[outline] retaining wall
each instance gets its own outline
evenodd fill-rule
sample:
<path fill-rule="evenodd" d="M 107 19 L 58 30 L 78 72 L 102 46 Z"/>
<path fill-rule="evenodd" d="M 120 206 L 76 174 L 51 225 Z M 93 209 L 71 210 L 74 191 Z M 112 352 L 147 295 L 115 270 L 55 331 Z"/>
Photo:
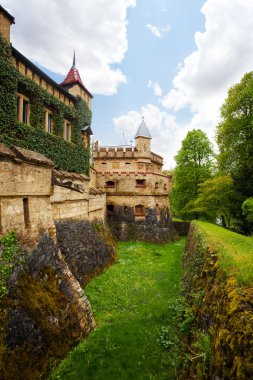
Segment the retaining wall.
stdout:
<path fill-rule="evenodd" d="M 229 267 L 229 274 L 224 270 L 221 264 L 221 250 L 222 241 L 214 240 L 210 241 L 202 228 L 200 228 L 197 222 L 192 222 L 190 227 L 183 259 L 185 294 L 195 317 L 195 328 L 210 335 L 211 343 L 211 355 L 210 362 L 203 364 L 203 359 L 196 354 L 196 334 L 192 333 L 191 340 L 186 344 L 190 348 L 189 355 L 194 358 L 191 362 L 185 378 L 190 379 L 232 379 L 247 380 L 253 378 L 253 288 L 252 284 L 241 285 L 236 281 L 234 269 Z M 229 255 L 229 251 L 224 254 Z"/>

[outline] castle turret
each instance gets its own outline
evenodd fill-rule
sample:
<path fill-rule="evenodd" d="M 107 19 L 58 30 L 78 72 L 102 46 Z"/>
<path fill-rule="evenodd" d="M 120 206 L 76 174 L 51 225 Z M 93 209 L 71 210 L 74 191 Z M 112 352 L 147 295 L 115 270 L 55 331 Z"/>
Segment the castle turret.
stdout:
<path fill-rule="evenodd" d="M 13 16 L 11 15 L 0 5 L 0 32 L 9 44 L 10 42 L 10 30 L 11 24 L 15 24 L 15 20 Z"/>
<path fill-rule="evenodd" d="M 142 121 L 139 127 L 135 136 L 135 145 L 138 152 L 140 156 L 144 157 L 148 156 L 149 158 L 151 151 L 151 140 L 152 138 L 148 129 L 144 121 L 144 117 L 142 117 Z"/>
<path fill-rule="evenodd" d="M 81 79 L 80 75 L 76 66 L 75 51 L 74 53 L 73 62 L 72 66 L 63 82 L 60 85 L 65 88 L 68 92 L 75 96 L 79 96 L 86 101 L 90 109 L 91 109 L 91 100 L 93 96 L 87 89 L 84 85 Z"/>

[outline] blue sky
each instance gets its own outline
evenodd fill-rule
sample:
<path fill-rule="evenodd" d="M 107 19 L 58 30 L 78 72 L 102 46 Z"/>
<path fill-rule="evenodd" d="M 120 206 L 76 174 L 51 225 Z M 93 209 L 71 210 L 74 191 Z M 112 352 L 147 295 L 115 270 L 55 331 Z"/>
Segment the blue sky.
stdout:
<path fill-rule="evenodd" d="M 72 64 L 73 50 L 76 49 L 77 67 L 85 85 L 94 94 L 93 105 L 93 122 L 92 127 L 95 139 L 106 145 L 118 145 L 124 131 L 127 141 L 132 140 L 143 115 L 152 136 L 152 149 L 165 158 L 165 168 L 172 168 L 175 163 L 173 158 L 180 148 L 182 140 L 190 129 L 199 128 L 205 132 L 214 144 L 215 128 L 219 120 L 219 110 L 230 87 L 241 79 L 244 74 L 253 69 L 253 39 L 248 37 L 252 35 L 253 9 L 253 0 L 85 0 L 45 0 L 41 3 L 30 0 L 2 0 L 2 5 L 7 8 L 16 19 L 16 23 L 12 27 L 12 44 L 31 60 L 41 67 L 58 82 L 64 78 Z"/>
<path fill-rule="evenodd" d="M 120 86 L 116 95 L 108 97 L 96 95 L 93 102 L 93 129 L 96 136 L 106 144 L 118 144 L 120 140 L 119 134 L 114 131 L 113 118 L 126 113 L 131 110 L 139 110 L 143 105 L 148 103 L 157 104 L 157 98 L 151 88 L 148 89 L 148 84 L 150 80 L 155 83 L 159 83 L 163 92 L 168 92 L 172 85 L 172 81 L 179 64 L 195 47 L 194 34 L 197 30 L 203 30 L 204 18 L 200 11 L 201 5 L 205 2 L 198 0 L 191 2 L 188 0 L 168 1 L 160 0 L 156 1 L 152 0 L 142 0 L 136 3 L 136 7 L 128 9 L 128 50 L 122 63 L 118 65 L 126 75 L 128 83 Z M 164 33 L 161 38 L 155 37 L 146 26 L 148 22 L 159 27 L 164 27 L 169 24 L 171 29 L 168 33 Z M 181 112 L 183 115 L 177 115 L 182 119 L 186 112 Z M 146 118 L 146 125 L 150 122 Z M 194 3 L 193 7 L 190 3 Z"/>

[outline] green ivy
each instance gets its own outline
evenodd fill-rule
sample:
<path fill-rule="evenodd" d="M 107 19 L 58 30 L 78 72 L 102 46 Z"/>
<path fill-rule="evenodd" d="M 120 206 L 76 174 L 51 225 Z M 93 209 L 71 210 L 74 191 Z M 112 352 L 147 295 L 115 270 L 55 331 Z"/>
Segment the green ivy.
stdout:
<path fill-rule="evenodd" d="M 17 240 L 16 235 L 12 230 L 6 235 L 0 238 L 0 300 L 7 292 L 7 283 L 10 276 L 15 268 L 24 268 L 26 264 L 26 253 L 21 251 Z"/>
<path fill-rule="evenodd" d="M 76 144 L 70 143 L 57 136 L 49 134 L 39 128 L 34 128 L 23 123 L 19 123 L 15 122 L 15 127 L 3 134 L 0 134 L 0 142 L 2 142 L 9 146 L 16 145 L 31 150 L 36 151 L 44 155 L 53 161 L 56 168 L 68 171 L 88 174 L 89 160 L 89 150 L 84 148 L 82 142 Z"/>
<path fill-rule="evenodd" d="M 81 136 L 81 128 L 85 125 L 90 125 L 91 121 L 92 115 L 87 103 L 79 97 L 77 97 L 74 107 L 68 106 L 34 82 L 17 71 L 12 62 L 12 56 L 11 49 L 9 45 L 0 33 L 0 70 L 1 74 L 0 83 L 0 141 L 10 146 L 15 145 L 40 152 L 52 160 L 57 168 L 65 170 L 84 173 L 88 173 L 89 161 L 89 147 L 84 149 Z M 30 99 L 30 126 L 16 122 L 17 108 L 16 96 L 17 92 L 21 93 Z M 44 131 L 44 116 L 46 108 L 52 111 L 53 123 L 53 136 Z M 64 119 L 66 119 L 72 124 L 71 142 L 64 141 Z"/>
<path fill-rule="evenodd" d="M 12 58 L 11 49 L 9 45 L 0 33 L 0 88 L 0 128 L 12 125 L 16 119 L 16 103 L 17 81 L 17 72 L 15 68 L 12 64 Z"/>

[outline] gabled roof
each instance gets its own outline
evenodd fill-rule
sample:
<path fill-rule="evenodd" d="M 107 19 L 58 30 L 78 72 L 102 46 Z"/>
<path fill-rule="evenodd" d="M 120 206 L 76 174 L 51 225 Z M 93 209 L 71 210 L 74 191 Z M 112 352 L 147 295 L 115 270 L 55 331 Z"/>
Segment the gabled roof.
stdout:
<path fill-rule="evenodd" d="M 40 77 L 50 84 L 65 96 L 74 102 L 76 101 L 76 97 L 71 94 L 63 87 L 62 87 L 46 74 L 34 64 L 29 60 L 15 48 L 11 45 L 12 50 L 12 54 L 17 60 L 21 62 L 30 69 L 34 72 Z"/>
<path fill-rule="evenodd" d="M 139 127 L 135 136 L 135 140 L 138 137 L 143 137 L 151 139 L 152 138 L 148 129 L 144 121 L 144 117 L 142 117 L 142 121 Z"/>
<path fill-rule="evenodd" d="M 15 18 L 4 8 L 0 5 L 0 12 L 4 13 L 5 16 L 10 20 L 11 24 L 15 24 Z"/>
<path fill-rule="evenodd" d="M 85 126 L 81 128 L 81 132 L 85 132 L 86 133 L 90 136 L 91 135 L 93 135 L 93 133 L 90 126 L 88 125 Z"/>
<path fill-rule="evenodd" d="M 91 93 L 87 90 L 82 81 L 79 73 L 75 63 L 75 51 L 74 53 L 73 62 L 72 66 L 63 82 L 60 85 L 67 88 L 70 84 L 70 87 L 75 84 L 79 84 L 83 89 L 86 93 L 88 93 L 90 97 L 93 97 Z"/>

